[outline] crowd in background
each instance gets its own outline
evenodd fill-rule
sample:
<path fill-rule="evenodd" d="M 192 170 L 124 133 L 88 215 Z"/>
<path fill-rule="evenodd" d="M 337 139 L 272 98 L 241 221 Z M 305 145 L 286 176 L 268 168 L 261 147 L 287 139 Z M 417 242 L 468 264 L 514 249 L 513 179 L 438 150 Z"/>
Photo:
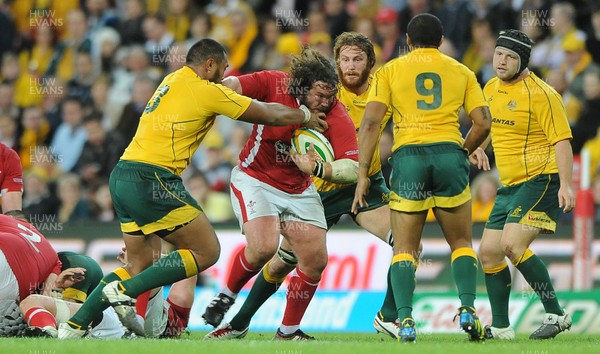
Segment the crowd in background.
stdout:
<path fill-rule="evenodd" d="M 595 175 L 600 163 L 600 2 L 591 0 L 561 2 L 546 0 L 295 0 L 0 0 L 0 141 L 16 150 L 21 157 L 24 173 L 24 210 L 31 215 L 54 215 L 60 223 L 87 220 L 111 221 L 115 219 L 107 183 L 111 170 L 134 135 L 142 112 L 163 77 L 185 65 L 186 50 L 200 38 L 211 37 L 227 46 L 230 66 L 227 75 L 238 75 L 267 69 L 286 70 L 290 55 L 299 53 L 303 45 L 311 45 L 333 60 L 332 47 L 335 37 L 346 30 L 364 33 L 375 43 L 377 66 L 409 51 L 405 38 L 407 22 L 416 14 L 427 12 L 437 15 L 444 25 L 445 37 L 440 50 L 462 62 L 474 72 L 482 86 L 493 76 L 492 59 L 497 34 L 501 29 L 514 28 L 523 30 L 535 41 L 529 67 L 562 94 L 574 137 L 572 144 L 577 155 L 584 147 L 591 151 L 593 190 L 600 211 L 600 174 Z M 234 220 L 228 193 L 229 175 L 250 132 L 250 125 L 219 118 L 183 175 L 185 185 L 214 223 Z M 499 182 L 494 172 L 472 175 L 473 221 L 485 221 L 491 209 Z M 388 175 L 392 133 L 386 129 L 381 141 L 384 174 Z M 471 125 L 463 113 L 460 130 L 466 133 Z"/>

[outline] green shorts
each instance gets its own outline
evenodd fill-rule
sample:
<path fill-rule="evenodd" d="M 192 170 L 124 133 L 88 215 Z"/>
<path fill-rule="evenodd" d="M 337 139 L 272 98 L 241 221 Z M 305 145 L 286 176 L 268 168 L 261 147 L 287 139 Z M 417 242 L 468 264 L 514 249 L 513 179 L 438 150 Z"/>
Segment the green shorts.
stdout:
<path fill-rule="evenodd" d="M 100 282 L 103 277 L 102 269 L 96 261 L 90 257 L 86 255 L 65 251 L 67 252 L 58 252 L 58 257 L 62 264 L 62 270 L 69 268 L 80 267 L 86 269 L 84 280 L 81 281 L 68 288 L 63 291 L 63 299 L 74 300 L 78 302 L 84 302 L 87 298 Z"/>
<path fill-rule="evenodd" d="M 451 208 L 462 205 L 471 199 L 469 184 L 469 165 L 466 153 L 457 143 L 437 143 L 435 144 L 411 145 L 403 146 L 393 152 L 391 159 L 392 173 L 390 179 L 390 201 L 389 205 L 392 210 L 407 212 L 415 212 L 424 211 L 434 207 Z"/>
<path fill-rule="evenodd" d="M 558 174 L 549 174 L 544 175 L 539 175 L 528 181 L 510 186 L 504 186 L 498 189 L 495 203 L 485 227 L 489 229 L 502 230 L 506 223 L 517 223 L 541 229 L 543 233 L 553 233 L 556 229 L 556 223 L 560 214 L 560 210 L 557 197 L 560 184 Z"/>
<path fill-rule="evenodd" d="M 124 233 L 137 234 L 142 233 L 146 235 L 154 233 L 167 231 L 171 231 L 194 220 L 202 211 L 199 205 L 190 195 L 185 188 L 180 177 L 163 168 L 143 163 L 122 160 L 117 163 L 110 176 L 109 185 L 112 199 L 116 214 L 121 224 L 121 229 Z"/>
<path fill-rule="evenodd" d="M 325 212 L 325 216 L 327 224 L 327 228 L 329 229 L 338 222 L 342 215 L 349 213 L 354 219 L 355 215 L 351 213 L 351 209 L 355 194 L 356 184 L 344 188 L 319 193 Z M 378 208 L 388 204 L 389 198 L 389 190 L 385 182 L 383 175 L 380 171 L 370 177 L 370 187 L 368 195 L 365 198 L 368 204 L 366 207 L 359 208 L 358 211 L 362 212 Z"/>

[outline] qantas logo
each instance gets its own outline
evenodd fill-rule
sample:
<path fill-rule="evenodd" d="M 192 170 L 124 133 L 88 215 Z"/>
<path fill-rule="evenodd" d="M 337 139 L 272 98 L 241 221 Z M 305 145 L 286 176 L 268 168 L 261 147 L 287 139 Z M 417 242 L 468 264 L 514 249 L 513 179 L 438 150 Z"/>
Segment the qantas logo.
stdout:
<path fill-rule="evenodd" d="M 493 118 L 492 121 L 493 123 L 505 125 L 509 126 L 513 126 L 515 125 L 515 121 L 513 120 L 508 120 L 496 118 Z"/>

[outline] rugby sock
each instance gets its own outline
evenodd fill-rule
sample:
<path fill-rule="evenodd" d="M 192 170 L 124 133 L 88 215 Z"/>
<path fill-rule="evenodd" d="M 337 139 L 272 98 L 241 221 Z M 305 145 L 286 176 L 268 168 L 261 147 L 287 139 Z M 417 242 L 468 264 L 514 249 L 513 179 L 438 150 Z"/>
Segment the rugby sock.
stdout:
<path fill-rule="evenodd" d="M 198 274 L 198 269 L 196 261 L 191 251 L 187 249 L 172 251 L 166 256 L 160 259 L 154 264 L 137 275 L 125 281 L 119 283 L 122 293 L 136 299 L 142 293 L 148 290 L 165 285 L 174 283 L 178 281 Z"/>
<path fill-rule="evenodd" d="M 493 317 L 492 318 L 492 326 L 498 328 L 505 328 L 510 326 L 509 315 L 509 297 L 511 289 L 511 275 L 506 261 L 503 261 L 501 265 L 491 268 L 484 268 L 486 288 L 489 299 Z"/>
<path fill-rule="evenodd" d="M 56 329 L 57 325 L 55 317 L 51 313 L 45 309 L 38 307 L 34 307 L 26 311 L 24 318 L 26 323 L 31 327 L 37 327 L 41 328 L 50 327 Z"/>
<path fill-rule="evenodd" d="M 565 314 L 560 306 L 547 269 L 542 260 L 529 249 L 527 249 L 521 257 L 517 261 L 513 263 L 536 293 L 539 297 L 543 305 L 546 312 L 561 316 Z"/>
<path fill-rule="evenodd" d="M 117 280 L 125 280 L 130 278 L 129 273 L 123 268 L 118 268 L 105 276 L 104 277 L 93 291 L 87 298 L 80 308 L 67 322 L 74 329 L 86 330 L 90 323 L 97 317 L 102 315 L 102 311 L 110 305 L 103 300 L 102 291 L 105 285 Z"/>
<path fill-rule="evenodd" d="M 179 320 L 182 322 L 180 323 L 184 328 L 188 326 L 191 309 L 191 308 L 184 307 L 174 304 L 168 297 L 166 301 L 169 303 L 171 308 L 179 315 Z M 171 323 L 172 327 L 173 326 L 177 325 L 175 323 Z M 172 321 L 171 318 L 170 321 Z"/>
<path fill-rule="evenodd" d="M 282 283 L 285 279 L 285 275 L 283 278 L 278 278 L 271 276 L 268 272 L 268 267 L 269 263 L 263 267 L 263 269 L 257 276 L 248 296 L 239 311 L 229 322 L 232 328 L 236 330 L 242 330 L 248 327 L 254 315 L 258 310 L 267 300 L 271 296 L 277 291 Z"/>
<path fill-rule="evenodd" d="M 148 290 L 137 297 L 137 299 L 135 305 L 136 310 L 136 314 L 145 319 L 148 305 L 150 298 L 150 296 L 151 290 Z M 155 293 L 155 297 L 156 295 L 161 292 Z"/>
<path fill-rule="evenodd" d="M 406 318 L 412 318 L 412 304 L 413 296 L 416 284 L 415 269 L 415 259 L 412 254 L 404 253 L 400 253 L 393 256 L 391 268 L 391 280 L 394 298 L 397 311 L 397 319 L 401 322 Z"/>
<path fill-rule="evenodd" d="M 293 272 L 288 286 L 286 298 L 286 306 L 282 323 L 280 329 L 282 333 L 287 334 L 294 333 L 299 327 L 302 318 L 307 308 L 311 301 L 318 286 L 320 279 L 312 279 L 307 276 L 297 267 L 294 272 Z"/>
<path fill-rule="evenodd" d="M 457 286 L 459 296 L 462 306 L 474 307 L 474 303 L 476 292 L 476 282 L 478 263 L 476 253 L 471 247 L 464 247 L 453 250 L 451 257 L 451 267 L 454 280 Z"/>
<path fill-rule="evenodd" d="M 397 317 L 397 312 L 392 285 L 391 278 L 391 272 L 392 266 L 388 267 L 387 280 L 387 288 L 383 304 L 378 314 L 380 319 L 385 322 L 392 322 L 396 321 Z"/>
<path fill-rule="evenodd" d="M 245 254 L 245 246 L 234 256 L 232 265 L 231 266 L 231 270 L 227 282 L 227 288 L 222 292 L 231 297 L 235 298 L 245 284 L 260 271 L 261 267 L 256 268 L 256 267 L 251 265 L 246 259 Z"/>

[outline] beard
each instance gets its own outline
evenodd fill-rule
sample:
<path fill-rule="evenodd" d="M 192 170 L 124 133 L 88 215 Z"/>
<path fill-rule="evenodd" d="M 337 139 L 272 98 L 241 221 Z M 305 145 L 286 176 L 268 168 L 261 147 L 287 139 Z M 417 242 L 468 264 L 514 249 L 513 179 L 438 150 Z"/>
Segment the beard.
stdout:
<path fill-rule="evenodd" d="M 365 69 L 360 73 L 359 73 L 358 77 L 354 76 L 349 80 L 341 71 L 339 67 L 338 66 L 337 72 L 338 70 L 338 76 L 343 86 L 350 89 L 356 89 L 362 86 L 368 80 L 369 76 L 369 70 Z"/>

